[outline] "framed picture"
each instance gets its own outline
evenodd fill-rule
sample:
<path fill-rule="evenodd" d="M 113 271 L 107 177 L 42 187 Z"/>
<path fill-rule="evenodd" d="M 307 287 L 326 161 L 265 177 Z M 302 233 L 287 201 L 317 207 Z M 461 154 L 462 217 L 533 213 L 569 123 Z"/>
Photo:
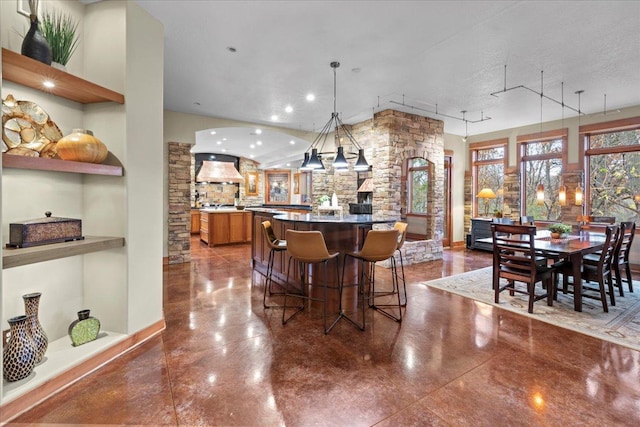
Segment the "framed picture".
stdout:
<path fill-rule="evenodd" d="M 258 172 L 247 172 L 245 178 L 245 192 L 247 196 L 258 196 Z"/>
<path fill-rule="evenodd" d="M 298 194 L 300 193 L 299 188 L 300 188 L 299 181 L 300 177 L 300 173 L 295 173 L 293 179 L 293 189 L 292 193 L 294 194 Z"/>
<path fill-rule="evenodd" d="M 265 203 L 270 204 L 290 204 L 291 175 L 290 170 L 273 170 L 271 171 L 266 171 L 265 174 L 266 185 L 265 190 L 266 191 L 265 198 Z"/>
<path fill-rule="evenodd" d="M 30 17 L 30 9 L 29 7 L 28 0 L 16 0 L 17 2 L 17 12 L 22 15 L 26 17 Z"/>

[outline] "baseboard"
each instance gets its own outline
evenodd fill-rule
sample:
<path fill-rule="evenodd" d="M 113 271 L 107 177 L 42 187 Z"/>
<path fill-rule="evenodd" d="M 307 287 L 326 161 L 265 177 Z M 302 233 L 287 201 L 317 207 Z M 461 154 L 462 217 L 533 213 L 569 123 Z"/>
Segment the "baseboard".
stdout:
<path fill-rule="evenodd" d="M 451 246 L 453 248 L 462 247 L 466 246 L 466 242 L 464 241 L 455 241 L 457 242 L 453 242 Z"/>
<path fill-rule="evenodd" d="M 44 383 L 34 390 L 9 402 L 5 405 L 0 406 L 0 425 L 3 425 L 81 379 L 109 362 L 126 353 L 163 331 L 166 327 L 165 319 L 162 319 L 106 349 L 90 359 L 84 361 Z"/>

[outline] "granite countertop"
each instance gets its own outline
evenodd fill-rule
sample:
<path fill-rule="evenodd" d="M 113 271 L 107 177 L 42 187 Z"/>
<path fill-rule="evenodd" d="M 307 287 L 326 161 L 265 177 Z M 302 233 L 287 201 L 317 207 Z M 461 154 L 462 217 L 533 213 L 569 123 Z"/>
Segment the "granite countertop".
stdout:
<path fill-rule="evenodd" d="M 293 222 L 316 223 L 331 223 L 354 224 L 364 224 L 393 223 L 399 220 L 399 218 L 385 218 L 378 215 L 361 214 L 353 215 L 319 215 L 311 214 L 289 213 L 284 213 L 274 216 L 274 219 L 284 221 Z"/>

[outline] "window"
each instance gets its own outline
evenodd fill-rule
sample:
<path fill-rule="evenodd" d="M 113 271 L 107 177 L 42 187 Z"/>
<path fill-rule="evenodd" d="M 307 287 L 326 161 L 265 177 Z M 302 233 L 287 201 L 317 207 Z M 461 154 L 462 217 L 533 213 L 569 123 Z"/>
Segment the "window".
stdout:
<path fill-rule="evenodd" d="M 541 134 L 518 136 L 519 150 L 521 157 L 521 188 L 523 204 L 521 209 L 524 215 L 533 216 L 536 220 L 549 221 L 560 220 L 562 215 L 560 203 L 558 197 L 559 188 L 562 184 L 563 162 L 563 156 L 566 151 L 566 128 Z M 544 190 L 544 201 L 537 200 L 537 188 L 541 185 Z"/>
<path fill-rule="evenodd" d="M 497 210 L 502 210 L 502 198 L 507 147 L 508 139 L 500 139 L 502 140 L 491 141 L 472 144 L 470 146 L 473 171 L 473 200 L 474 212 L 487 215 Z M 491 189 L 497 198 L 485 198 L 479 201 L 476 196 L 485 188 Z"/>
<path fill-rule="evenodd" d="M 408 176 L 409 192 L 410 201 L 409 199 L 410 213 L 427 215 L 427 202 L 429 178 L 429 165 L 427 160 L 423 158 L 413 158 L 409 160 Z"/>
<path fill-rule="evenodd" d="M 585 157 L 587 170 L 586 183 L 588 190 L 588 212 L 595 216 L 616 216 L 616 222 L 625 221 L 637 221 L 640 207 L 640 117 L 595 125 L 581 127 L 581 135 L 586 143 L 587 149 Z"/>

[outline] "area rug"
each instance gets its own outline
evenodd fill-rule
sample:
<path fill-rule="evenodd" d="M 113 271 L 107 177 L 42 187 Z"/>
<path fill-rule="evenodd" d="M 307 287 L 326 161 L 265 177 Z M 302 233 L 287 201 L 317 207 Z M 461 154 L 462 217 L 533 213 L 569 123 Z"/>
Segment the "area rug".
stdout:
<path fill-rule="evenodd" d="M 605 313 L 599 300 L 594 300 L 583 298 L 583 312 L 577 312 L 573 310 L 573 295 L 565 295 L 559 292 L 557 300 L 552 307 L 547 306 L 546 300 L 537 301 L 534 305 L 534 314 L 528 313 L 528 295 L 518 294 L 512 297 L 506 290 L 500 294 L 500 303 L 495 305 L 492 284 L 492 267 L 485 268 L 423 283 L 425 285 L 450 292 L 564 328 L 629 347 L 640 351 L 640 283 L 634 281 L 634 293 L 625 292 L 623 297 L 619 297 L 616 289 L 616 306 L 609 305 L 609 312 Z"/>

